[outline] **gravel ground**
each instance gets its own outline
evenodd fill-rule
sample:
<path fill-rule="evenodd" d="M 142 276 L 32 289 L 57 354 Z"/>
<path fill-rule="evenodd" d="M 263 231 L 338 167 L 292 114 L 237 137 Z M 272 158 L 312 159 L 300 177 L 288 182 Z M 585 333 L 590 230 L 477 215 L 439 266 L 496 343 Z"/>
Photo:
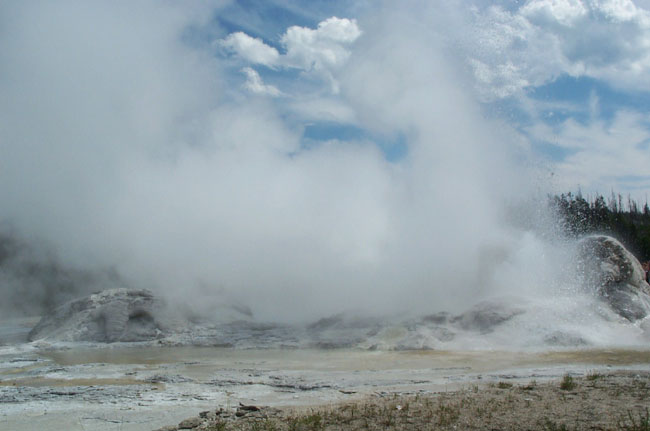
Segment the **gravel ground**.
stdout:
<path fill-rule="evenodd" d="M 202 412 L 200 416 L 188 419 L 175 426 L 159 428 L 166 431 L 185 429 L 220 431 L 266 431 L 373 430 L 611 430 L 650 431 L 649 415 L 650 401 L 650 371 L 621 371 L 600 374 L 594 373 L 580 376 L 567 374 L 560 380 L 538 383 L 533 380 L 525 383 L 514 384 L 506 380 L 479 385 L 471 385 L 458 391 L 407 394 L 391 393 L 375 394 L 350 403 L 302 408 L 298 409 L 244 406 Z"/>

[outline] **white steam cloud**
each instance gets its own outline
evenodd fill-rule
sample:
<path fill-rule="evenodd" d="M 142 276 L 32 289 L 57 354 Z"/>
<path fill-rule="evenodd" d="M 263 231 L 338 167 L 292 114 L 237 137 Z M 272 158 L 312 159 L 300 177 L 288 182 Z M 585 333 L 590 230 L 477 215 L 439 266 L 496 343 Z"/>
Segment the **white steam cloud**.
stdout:
<path fill-rule="evenodd" d="M 291 67 L 322 74 L 338 93 L 336 104 L 349 120 L 373 135 L 406 140 L 408 154 L 400 161 L 388 161 L 379 146 L 366 140 L 325 142 L 307 147 L 300 144 L 303 126 L 287 120 L 285 107 L 263 98 L 226 97 L 224 61 L 207 48 L 193 47 L 182 38 L 187 27 L 201 28 L 200 13 L 190 13 L 162 2 L 4 2 L 0 7 L 0 215 L 25 236 L 43 238 L 53 245 L 63 261 L 86 267 L 114 267 L 129 284 L 206 304 L 211 293 L 221 292 L 249 305 L 258 318 L 278 320 L 314 319 L 346 308 L 383 312 L 407 310 L 432 311 L 461 307 L 497 292 L 507 276 L 492 277 L 519 248 L 520 233 L 503 222 L 503 205 L 528 191 L 527 174 L 516 169 L 520 148 L 501 124 L 487 124 L 466 88 L 471 88 L 443 45 L 441 34 L 450 23 L 423 1 L 409 13 L 387 4 L 373 15 L 354 20 L 330 18 L 313 29 L 292 26 L 280 39 L 285 54 L 241 32 L 224 36 L 221 43 L 249 62 L 274 67 Z M 319 101 L 296 99 L 290 118 L 312 118 Z M 264 84 L 256 71 L 247 69 L 249 90 L 275 95 L 281 90 Z"/>

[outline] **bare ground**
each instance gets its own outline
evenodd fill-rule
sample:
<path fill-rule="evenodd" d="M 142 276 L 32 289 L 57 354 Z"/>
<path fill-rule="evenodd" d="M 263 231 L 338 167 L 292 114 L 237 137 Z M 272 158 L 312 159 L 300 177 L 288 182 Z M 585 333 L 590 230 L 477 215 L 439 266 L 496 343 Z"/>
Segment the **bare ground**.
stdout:
<path fill-rule="evenodd" d="M 160 428 L 166 430 L 188 429 L 216 431 L 274 431 L 371 430 L 611 430 L 650 431 L 650 371 L 625 371 L 602 374 L 590 374 L 583 376 L 564 376 L 563 380 L 540 383 L 533 381 L 523 384 L 513 384 L 506 381 L 481 385 L 471 385 L 458 391 L 409 394 L 377 394 L 350 403 L 295 409 L 290 408 L 280 409 L 266 407 L 246 406 L 202 412 L 200 417 L 191 418 L 178 425 Z"/>

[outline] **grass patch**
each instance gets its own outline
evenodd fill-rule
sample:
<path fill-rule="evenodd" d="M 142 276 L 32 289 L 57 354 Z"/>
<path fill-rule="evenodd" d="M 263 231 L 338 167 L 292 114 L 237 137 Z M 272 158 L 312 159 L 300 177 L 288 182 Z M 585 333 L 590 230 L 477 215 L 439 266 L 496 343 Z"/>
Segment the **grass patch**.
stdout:
<path fill-rule="evenodd" d="M 411 431 L 433 430 L 452 431 L 512 430 L 517 429 L 556 431 L 593 430 L 650 431 L 650 407 L 640 403 L 640 399 L 647 396 L 650 385 L 650 372 L 636 372 L 610 373 L 590 379 L 586 376 L 572 377 L 567 373 L 559 382 L 539 384 L 533 381 L 524 386 L 512 385 L 507 382 L 494 382 L 479 388 L 472 387 L 453 392 L 421 393 L 410 395 L 393 394 L 367 397 L 362 400 L 301 410 L 284 411 L 277 409 L 261 407 L 259 411 L 237 416 L 234 410 L 217 409 L 213 422 L 200 428 L 210 431 Z M 586 384 L 599 379 L 608 384 Z M 604 415 L 596 413 L 605 411 L 618 413 Z"/>
<path fill-rule="evenodd" d="M 266 420 L 254 422 L 251 425 L 250 431 L 279 431 L 278 425 L 273 421 L 266 419 Z"/>
<path fill-rule="evenodd" d="M 460 416 L 461 412 L 458 406 L 440 404 L 436 411 L 437 421 L 438 425 L 442 426 L 446 426 L 451 425 L 457 422 Z"/>
<path fill-rule="evenodd" d="M 639 412 L 638 417 L 634 416 L 631 411 L 629 411 L 626 419 L 619 421 L 619 429 L 627 431 L 650 431 L 650 412 L 647 407 L 644 414 Z"/>
<path fill-rule="evenodd" d="M 603 375 L 596 372 L 591 372 L 586 375 L 586 380 L 591 381 L 595 381 L 602 378 L 603 376 Z"/>
<path fill-rule="evenodd" d="M 289 421 L 288 426 L 289 431 L 318 431 L 323 429 L 323 416 L 319 413 L 312 413 L 312 414 L 300 417 L 291 418 Z"/>
<path fill-rule="evenodd" d="M 560 389 L 567 391 L 570 391 L 575 389 L 577 385 L 573 378 L 568 374 L 569 373 L 565 374 L 562 380 L 560 385 Z"/>
<path fill-rule="evenodd" d="M 523 386 L 521 386 L 521 389 L 525 391 L 531 391 L 537 388 L 537 384 L 536 380 L 531 380 L 527 385 Z"/>
<path fill-rule="evenodd" d="M 544 424 L 544 430 L 549 431 L 569 431 L 569 429 L 566 424 L 557 424 L 556 422 L 546 418 Z"/>

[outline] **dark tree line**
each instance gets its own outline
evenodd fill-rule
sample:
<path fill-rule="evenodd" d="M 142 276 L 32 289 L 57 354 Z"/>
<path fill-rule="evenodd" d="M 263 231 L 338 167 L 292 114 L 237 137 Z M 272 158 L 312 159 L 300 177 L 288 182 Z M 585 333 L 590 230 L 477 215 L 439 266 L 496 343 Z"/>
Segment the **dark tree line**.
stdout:
<path fill-rule="evenodd" d="M 550 203 L 560 218 L 560 226 L 567 235 L 576 236 L 593 233 L 603 233 L 617 238 L 633 253 L 643 262 L 650 261 L 650 208 L 647 202 L 642 206 L 629 197 L 614 193 L 608 198 L 598 195 L 592 198 L 584 198 L 580 192 L 574 194 L 570 193 L 550 197 Z"/>

